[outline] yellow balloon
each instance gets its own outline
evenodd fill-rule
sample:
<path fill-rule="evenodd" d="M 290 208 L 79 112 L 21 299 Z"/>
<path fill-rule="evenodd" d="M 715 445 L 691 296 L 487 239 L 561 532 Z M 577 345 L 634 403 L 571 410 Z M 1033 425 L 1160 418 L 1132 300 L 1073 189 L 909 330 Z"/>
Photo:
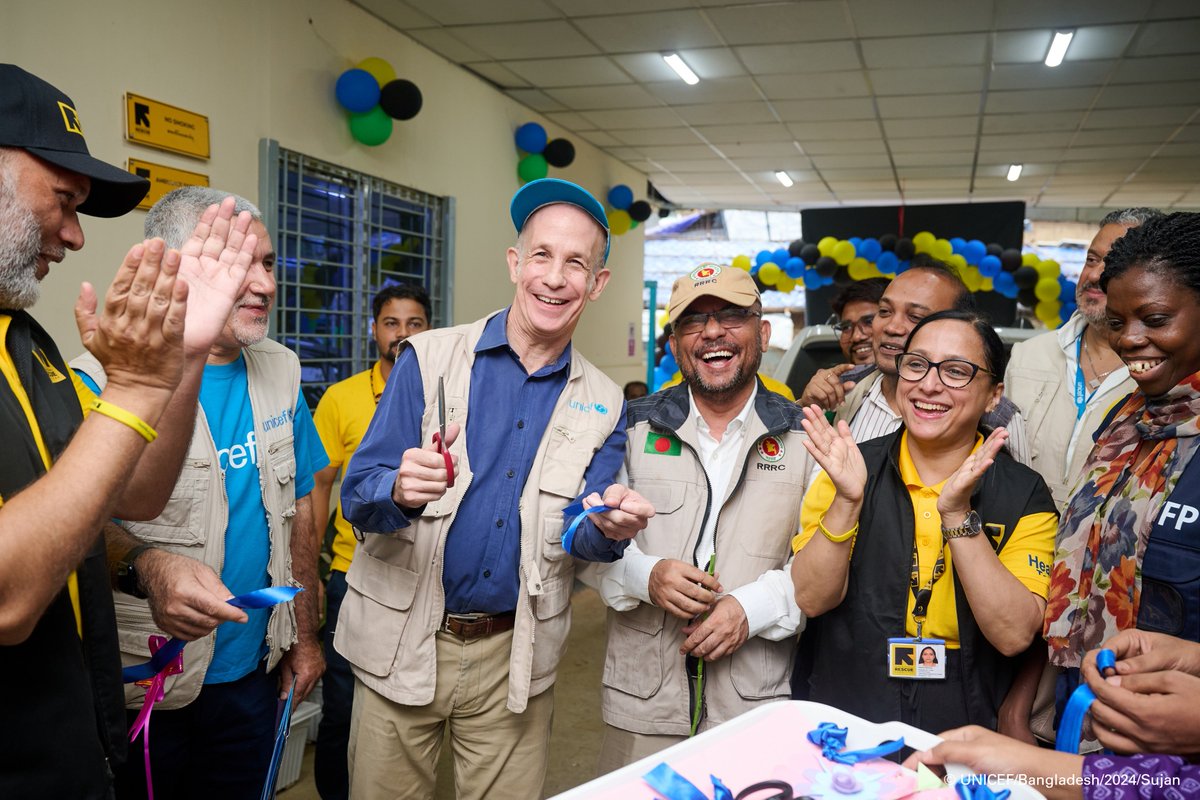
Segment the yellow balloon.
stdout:
<path fill-rule="evenodd" d="M 1061 290 L 1057 281 L 1049 278 L 1043 278 L 1038 281 L 1034 288 L 1035 294 L 1039 300 L 1048 302 L 1049 301 L 1055 300 L 1059 297 Z"/>
<path fill-rule="evenodd" d="M 1022 266 L 1035 266 L 1040 260 L 1037 254 L 1032 252 L 1027 252 L 1022 255 Z"/>
<path fill-rule="evenodd" d="M 855 280 L 863 280 L 870 277 L 869 263 L 863 258 L 855 258 L 847 266 L 849 276 Z"/>
<path fill-rule="evenodd" d="M 912 241 L 916 252 L 930 252 L 936 238 L 930 231 L 921 231 L 912 237 Z"/>
<path fill-rule="evenodd" d="M 783 273 L 779 266 L 772 262 L 767 262 L 760 266 L 758 277 L 763 284 L 775 286 Z"/>
<path fill-rule="evenodd" d="M 775 285 L 776 290 L 782 293 L 791 293 L 795 288 L 797 282 L 785 273 L 780 275 Z"/>
<path fill-rule="evenodd" d="M 359 62 L 356 67 L 364 70 L 371 74 L 379 84 L 381 88 L 388 83 L 396 79 L 397 75 L 393 67 L 386 61 L 377 57 L 370 57 Z"/>
<path fill-rule="evenodd" d="M 752 263 L 751 258 L 747 255 L 738 255 L 732 260 L 731 265 L 735 268 L 741 269 L 747 271 L 751 269 Z"/>
<path fill-rule="evenodd" d="M 669 313 L 666 311 L 661 311 L 657 317 L 657 328 L 661 331 L 669 321 Z"/>
<path fill-rule="evenodd" d="M 993 279 L 988 277 L 981 277 L 980 291 L 989 292 L 994 291 Z"/>
<path fill-rule="evenodd" d="M 839 241 L 833 249 L 832 256 L 836 263 L 842 266 L 849 265 L 856 255 L 856 249 L 853 243 L 848 241 Z"/>
<path fill-rule="evenodd" d="M 1049 260 L 1038 262 L 1035 266 L 1040 278 L 1047 278 L 1056 279 L 1061 271 L 1060 265 L 1055 261 Z"/>
<path fill-rule="evenodd" d="M 931 255 L 940 260 L 944 261 L 948 261 L 953 254 L 953 247 L 949 241 L 945 239 L 936 239 L 929 251 Z"/>
<path fill-rule="evenodd" d="M 830 236 L 825 236 L 818 243 L 818 249 L 821 256 L 828 256 L 832 257 L 833 251 L 839 241 L 836 237 Z"/>
<path fill-rule="evenodd" d="M 978 270 L 967 268 L 960 273 L 964 283 L 971 292 L 978 292 L 982 284 L 982 277 Z"/>
<path fill-rule="evenodd" d="M 962 274 L 968 267 L 967 262 L 964 255 L 951 253 L 952 254 L 944 259 L 945 263 L 954 267 Z M 946 244 L 949 245 L 948 240 Z M 938 240 L 941 241 L 947 241 L 945 240 Z"/>
<path fill-rule="evenodd" d="M 610 232 L 614 235 L 618 236 L 623 235 L 631 229 L 632 219 L 628 212 L 624 210 L 614 210 L 608 214 Z"/>

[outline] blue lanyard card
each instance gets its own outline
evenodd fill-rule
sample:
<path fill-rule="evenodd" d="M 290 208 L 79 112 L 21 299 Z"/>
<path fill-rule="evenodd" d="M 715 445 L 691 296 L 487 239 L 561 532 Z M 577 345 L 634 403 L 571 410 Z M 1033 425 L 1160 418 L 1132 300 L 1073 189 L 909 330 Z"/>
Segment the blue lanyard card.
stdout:
<path fill-rule="evenodd" d="M 889 677 L 906 679 L 927 680 L 936 680 L 945 679 L 946 649 L 944 640 L 925 638 L 889 638 L 888 643 L 887 661 Z"/>

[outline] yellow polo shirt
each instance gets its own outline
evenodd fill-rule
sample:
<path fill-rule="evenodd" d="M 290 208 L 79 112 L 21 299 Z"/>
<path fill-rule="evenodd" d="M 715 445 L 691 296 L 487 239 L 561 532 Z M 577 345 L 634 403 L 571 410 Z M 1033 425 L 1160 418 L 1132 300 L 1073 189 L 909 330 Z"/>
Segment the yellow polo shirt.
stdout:
<path fill-rule="evenodd" d="M 313 415 L 314 424 L 332 466 L 339 468 L 339 477 L 344 477 L 344 468 L 363 439 L 385 385 L 378 360 L 371 368 L 330 386 L 320 400 Z M 352 528 L 343 515 L 339 497 L 336 508 L 335 525 L 336 535 L 332 545 L 333 556 L 331 570 L 348 571 L 357 543 Z M 326 520 L 318 520 L 317 525 L 323 526 Z"/>
<path fill-rule="evenodd" d="M 766 388 L 771 391 L 782 395 L 792 402 L 796 400 L 793 392 L 787 385 L 762 373 L 758 373 L 758 377 Z M 672 387 L 682 382 L 682 372 L 676 371 L 675 375 L 660 387 L 660 390 Z"/>
<path fill-rule="evenodd" d="M 923 637 L 945 639 L 947 648 L 959 648 L 958 625 L 950 546 L 943 541 L 937 501 L 945 481 L 929 487 L 923 483 L 910 456 L 906 431 L 901 438 L 899 465 L 901 476 L 907 487 L 915 515 L 915 537 L 919 562 L 919 582 L 922 588 L 932 575 L 939 551 L 944 553 L 946 572 L 932 587 L 928 613 L 922 633 Z M 1043 573 L 1038 566 L 1052 564 L 1058 516 L 1052 512 L 1038 512 L 1021 518 L 998 560 L 1030 591 L 1045 599 L 1050 581 L 1048 565 Z M 831 505 L 837 491 L 828 475 L 822 471 L 814 480 L 804 499 L 801 515 L 801 532 L 792 540 L 793 552 L 799 552 L 814 535 L 818 521 Z M 909 590 L 905 615 L 907 636 L 916 636 L 916 628 L 912 615 L 915 598 Z M 982 445 L 983 437 L 977 435 L 974 451 Z M 906 563 L 896 565 L 907 573 L 911 564 Z"/>
<path fill-rule="evenodd" d="M 11 356 L 5 346 L 0 351 L 0 370 L 26 415 L 36 444 L 47 472 L 52 464 L 32 408 Z M 71 378 L 85 417 L 89 412 L 89 406 L 95 396 L 69 368 L 65 375 L 55 372 L 50 375 L 54 383 Z M 74 613 L 78 632 L 82 636 L 77 577 L 73 570 L 68 578 L 68 590 Z M 7 332 L 12 318 L 6 314 L 0 314 L 0 342 L 6 342 Z M 4 499 L 0 496 L 0 507 Z M 34 359 L 40 363 L 40 359 Z"/>

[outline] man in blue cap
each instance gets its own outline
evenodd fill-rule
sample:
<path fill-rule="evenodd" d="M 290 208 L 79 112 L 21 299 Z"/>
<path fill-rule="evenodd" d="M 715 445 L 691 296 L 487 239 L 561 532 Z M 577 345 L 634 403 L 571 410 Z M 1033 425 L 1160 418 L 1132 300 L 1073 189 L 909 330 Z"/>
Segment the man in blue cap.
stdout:
<path fill-rule="evenodd" d="M 655 512 L 645 498 L 615 482 L 626 448 L 622 390 L 572 348 L 571 337 L 585 306 L 599 297 L 610 275 L 605 267 L 610 237 L 604 208 L 585 189 L 564 180 L 544 179 L 525 184 L 510 204 L 518 242 L 507 250 L 508 273 L 517 290 L 510 306 L 474 323 L 418 334 L 406 340 L 364 439 L 349 464 L 341 493 L 343 511 L 362 541 L 351 567 L 334 646 L 350 661 L 356 678 L 349 761 L 352 798 L 377 798 L 435 796 L 435 770 L 445 728 L 449 724 L 458 798 L 540 798 L 548 757 L 555 674 L 569 628 L 575 558 L 612 562 Z M 603 505 L 609 508 L 570 526 L 578 510 Z"/>

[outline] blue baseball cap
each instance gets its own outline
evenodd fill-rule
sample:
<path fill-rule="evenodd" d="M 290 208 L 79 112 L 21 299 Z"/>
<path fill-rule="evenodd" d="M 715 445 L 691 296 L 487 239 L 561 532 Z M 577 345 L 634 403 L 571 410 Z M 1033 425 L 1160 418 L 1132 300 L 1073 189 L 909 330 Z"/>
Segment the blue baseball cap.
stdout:
<path fill-rule="evenodd" d="M 517 232 L 520 233 L 528 219 L 534 212 L 545 206 L 560 203 L 565 203 L 578 207 L 594 219 L 605 232 L 604 258 L 606 262 L 609 255 L 611 240 L 610 228 L 603 205 L 588 191 L 575 183 L 555 178 L 544 178 L 528 182 L 514 194 L 510 207 L 511 217 Z"/>

